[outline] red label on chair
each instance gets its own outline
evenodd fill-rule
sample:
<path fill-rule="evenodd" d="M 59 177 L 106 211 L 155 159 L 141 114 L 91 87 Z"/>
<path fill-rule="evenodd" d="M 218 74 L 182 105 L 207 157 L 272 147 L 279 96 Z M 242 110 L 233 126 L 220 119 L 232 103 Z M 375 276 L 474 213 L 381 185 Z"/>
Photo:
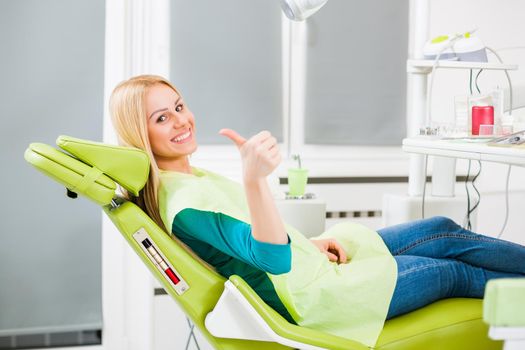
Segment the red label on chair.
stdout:
<path fill-rule="evenodd" d="M 158 247 L 153 240 L 144 229 L 141 229 L 134 233 L 133 236 L 145 254 L 158 270 L 162 272 L 162 276 L 166 282 L 168 282 L 173 289 L 180 295 L 184 293 L 190 287 L 180 276 L 176 270 L 169 262 Z"/>
<path fill-rule="evenodd" d="M 165 271 L 168 276 L 173 282 L 174 284 L 178 284 L 180 281 L 180 280 L 174 273 L 170 268 L 169 268 L 165 270 Z"/>

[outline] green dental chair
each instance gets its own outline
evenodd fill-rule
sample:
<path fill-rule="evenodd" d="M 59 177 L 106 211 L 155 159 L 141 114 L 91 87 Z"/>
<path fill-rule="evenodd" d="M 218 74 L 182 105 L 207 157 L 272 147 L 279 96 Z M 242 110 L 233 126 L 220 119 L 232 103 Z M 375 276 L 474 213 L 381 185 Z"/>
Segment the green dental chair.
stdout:
<path fill-rule="evenodd" d="M 40 171 L 64 185 L 72 198 L 80 193 L 100 205 L 125 238 L 129 244 L 159 281 L 167 292 L 179 305 L 207 339 L 217 349 L 321 349 L 364 350 L 369 348 L 357 342 L 289 323 L 261 300 L 257 294 L 238 276 L 233 276 L 228 280 L 208 268 L 200 261 L 192 256 L 158 226 L 136 205 L 119 197 L 116 193 L 117 183 L 136 196 L 147 180 L 149 169 L 149 162 L 145 153 L 136 149 L 120 147 L 62 136 L 57 139 L 57 144 L 64 152 L 45 144 L 32 143 L 25 153 L 25 159 Z M 482 300 L 459 298 L 443 300 L 408 314 L 387 321 L 375 349 L 388 350 L 463 350 L 470 349 L 483 350 L 502 349 L 502 342 L 488 339 L 488 327 L 483 323 L 482 310 Z"/>

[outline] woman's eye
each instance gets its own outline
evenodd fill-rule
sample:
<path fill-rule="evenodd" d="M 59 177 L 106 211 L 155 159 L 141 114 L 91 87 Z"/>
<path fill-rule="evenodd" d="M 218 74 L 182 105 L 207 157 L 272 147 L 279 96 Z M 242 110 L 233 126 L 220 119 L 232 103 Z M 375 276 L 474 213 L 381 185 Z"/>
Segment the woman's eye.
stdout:
<path fill-rule="evenodd" d="M 162 122 L 166 120 L 168 118 L 164 115 L 162 115 L 158 117 L 157 122 Z"/>
<path fill-rule="evenodd" d="M 177 105 L 175 109 L 177 112 L 181 112 L 183 110 L 183 106 L 184 105 L 181 104 Z"/>

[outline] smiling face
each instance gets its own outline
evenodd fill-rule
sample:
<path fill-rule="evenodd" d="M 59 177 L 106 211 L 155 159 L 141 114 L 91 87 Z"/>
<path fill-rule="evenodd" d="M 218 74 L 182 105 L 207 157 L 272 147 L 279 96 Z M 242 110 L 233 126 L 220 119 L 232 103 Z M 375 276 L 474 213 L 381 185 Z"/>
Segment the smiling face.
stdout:
<path fill-rule="evenodd" d="M 168 86 L 163 84 L 157 84 L 148 88 L 145 97 L 145 103 L 147 123 L 148 135 L 152 151 L 160 169 L 171 170 L 186 171 L 189 167 L 188 156 L 197 150 L 197 145 L 194 134 L 194 118 L 192 113 L 178 94 Z"/>

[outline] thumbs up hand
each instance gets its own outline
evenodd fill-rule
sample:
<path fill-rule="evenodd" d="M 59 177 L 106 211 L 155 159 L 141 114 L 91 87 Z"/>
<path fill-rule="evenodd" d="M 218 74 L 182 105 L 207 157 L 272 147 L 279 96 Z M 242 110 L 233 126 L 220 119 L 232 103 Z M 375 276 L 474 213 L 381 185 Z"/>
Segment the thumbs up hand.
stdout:
<path fill-rule="evenodd" d="M 247 140 L 232 129 L 221 129 L 218 133 L 229 138 L 236 144 L 240 152 L 243 165 L 243 172 L 244 180 L 256 180 L 264 178 L 274 171 L 281 161 L 281 155 L 277 144 L 277 140 L 267 131 L 263 131 L 255 135 Z"/>

